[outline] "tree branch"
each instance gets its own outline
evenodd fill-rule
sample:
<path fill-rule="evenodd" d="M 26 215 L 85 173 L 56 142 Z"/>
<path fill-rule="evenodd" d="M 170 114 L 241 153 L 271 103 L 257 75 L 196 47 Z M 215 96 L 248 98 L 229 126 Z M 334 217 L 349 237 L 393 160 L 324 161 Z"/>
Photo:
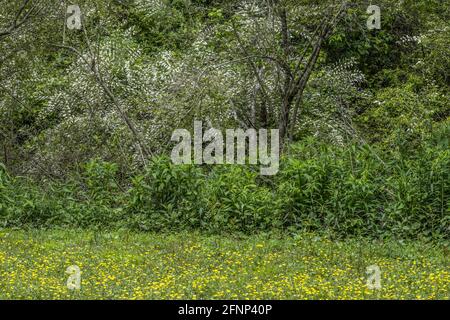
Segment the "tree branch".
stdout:
<path fill-rule="evenodd" d="M 22 4 L 16 14 L 14 19 L 11 23 L 10 26 L 5 29 L 0 31 L 0 38 L 10 35 L 12 33 L 26 22 L 30 18 L 32 13 L 35 12 L 38 3 L 37 3 L 28 10 L 22 18 L 21 17 L 27 6 L 32 0 L 24 0 Z"/>

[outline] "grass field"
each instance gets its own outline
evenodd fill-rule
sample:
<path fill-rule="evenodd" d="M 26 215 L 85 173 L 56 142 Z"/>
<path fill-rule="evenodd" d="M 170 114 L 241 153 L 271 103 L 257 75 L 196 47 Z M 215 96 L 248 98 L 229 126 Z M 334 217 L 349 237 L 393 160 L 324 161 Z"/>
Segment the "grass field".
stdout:
<path fill-rule="evenodd" d="M 243 238 L 208 236 L 187 233 L 174 235 L 115 233 L 97 233 L 77 230 L 61 231 L 24 231 L 0 230 L 0 299 L 395 299 L 450 299 L 450 275 L 448 249 L 442 245 L 414 243 L 380 243 L 351 240 L 337 242 L 306 235 L 286 238 L 259 236 Z M 66 269 L 74 264 L 81 269 L 81 290 L 69 290 L 66 284 L 68 276 Z M 366 267 L 377 264 L 381 272 L 381 289 L 368 289 Z"/>

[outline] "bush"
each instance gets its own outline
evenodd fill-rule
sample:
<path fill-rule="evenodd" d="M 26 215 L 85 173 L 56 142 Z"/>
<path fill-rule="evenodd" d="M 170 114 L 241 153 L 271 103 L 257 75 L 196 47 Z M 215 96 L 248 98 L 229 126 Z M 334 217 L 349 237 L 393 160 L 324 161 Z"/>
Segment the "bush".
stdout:
<path fill-rule="evenodd" d="M 347 148 L 337 147 L 312 143 L 306 143 L 298 146 L 294 157 L 288 158 L 282 170 L 278 194 L 283 197 L 284 225 L 310 230 L 330 230 L 335 233 L 344 235 L 380 234 L 381 212 L 385 200 L 383 186 L 380 175 L 383 171 L 383 163 L 370 148 L 351 146 Z"/>
<path fill-rule="evenodd" d="M 201 170 L 195 166 L 185 165 L 174 165 L 169 158 L 163 157 L 153 159 L 147 168 L 144 174 L 133 178 L 132 183 L 132 187 L 129 191 L 128 204 L 126 209 L 128 217 L 131 217 L 133 227 L 146 230 L 152 230 L 188 228 L 199 227 L 201 222 L 202 212 L 202 193 L 204 181 L 204 176 Z"/>
<path fill-rule="evenodd" d="M 272 229 L 280 226 L 280 220 L 277 214 L 278 210 L 274 204 L 275 198 L 274 193 L 266 186 L 258 185 L 257 181 L 258 173 L 243 166 L 234 166 L 224 165 L 214 167 L 208 176 L 207 181 L 207 189 L 206 193 L 207 207 L 203 224 L 203 228 L 216 232 L 223 231 L 239 231 L 247 233 L 253 232 L 257 230 L 263 231 Z"/>
<path fill-rule="evenodd" d="M 449 179 L 450 151 L 439 133 L 428 142 L 405 154 L 397 149 L 390 151 L 357 145 L 339 146 L 326 144 L 311 140 L 292 146 L 289 156 L 282 158 L 279 175 L 270 178 L 259 176 L 257 168 L 225 165 L 215 166 L 174 165 L 168 157 L 154 157 L 142 175 L 135 176 L 127 190 L 116 183 L 117 165 L 95 159 L 86 164 L 82 176 L 63 182 L 47 182 L 44 188 L 29 180 L 8 177 L 4 167 L 0 167 L 0 223 L 6 227 L 38 227 L 69 226 L 108 229 L 123 228 L 154 231 L 195 229 L 212 233 L 231 232 L 255 233 L 277 230 L 296 231 L 301 230 L 327 233 L 337 237 L 364 236 L 375 238 L 450 238 L 450 184 Z"/>

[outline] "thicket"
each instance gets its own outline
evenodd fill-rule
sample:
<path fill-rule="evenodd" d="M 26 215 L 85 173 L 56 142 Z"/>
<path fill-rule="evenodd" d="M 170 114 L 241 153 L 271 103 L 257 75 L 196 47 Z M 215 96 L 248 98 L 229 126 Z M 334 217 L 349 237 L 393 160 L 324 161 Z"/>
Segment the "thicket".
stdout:
<path fill-rule="evenodd" d="M 277 1 L 231 0 L 177 0 L 77 1 L 83 14 L 83 30 L 69 30 L 64 26 L 67 4 L 50 0 L 5 1 L 0 10 L 0 160 L 0 227 L 72 227 L 150 231 L 194 229 L 212 233 L 227 232 L 305 231 L 325 232 L 337 237 L 352 236 L 415 238 L 449 238 L 449 142 L 450 134 L 449 29 L 450 7 L 437 0 L 412 1 L 379 0 L 382 29 L 369 31 L 366 26 L 368 1 L 355 1 L 329 35 L 318 42 L 316 30 L 332 17 L 330 8 L 338 10 L 340 1 L 287 0 Z M 193 120 L 201 121 L 209 128 L 286 128 L 290 138 L 277 176 L 261 177 L 257 166 L 174 166 L 167 157 L 173 146 L 169 139 L 174 129 L 192 129 Z M 292 95 L 286 84 L 293 84 L 306 73 L 310 79 Z M 292 122 L 281 123 L 284 108 Z M 24 18 L 24 24 L 13 22 L 18 18 Z"/>
<path fill-rule="evenodd" d="M 280 173 L 274 177 L 260 176 L 257 167 L 230 165 L 212 166 L 174 165 L 167 157 L 156 157 L 147 166 L 145 172 L 124 181 L 118 175 L 118 165 L 97 159 L 88 162 L 80 176 L 72 177 L 64 182 L 48 181 L 45 188 L 26 178 L 11 178 L 3 167 L 0 171 L 0 223 L 2 227 L 77 227 L 101 229 L 125 229 L 145 231 L 199 230 L 210 233 L 238 232 L 251 233 L 277 230 L 290 232 L 303 231 L 324 232 L 336 237 L 357 236 L 407 238 L 448 239 L 450 234 L 450 152 L 444 140 L 435 138 L 407 153 L 397 151 L 385 152 L 372 147 L 353 144 L 345 147 L 322 143 L 311 138 L 290 147 L 289 155 L 282 159 Z"/>

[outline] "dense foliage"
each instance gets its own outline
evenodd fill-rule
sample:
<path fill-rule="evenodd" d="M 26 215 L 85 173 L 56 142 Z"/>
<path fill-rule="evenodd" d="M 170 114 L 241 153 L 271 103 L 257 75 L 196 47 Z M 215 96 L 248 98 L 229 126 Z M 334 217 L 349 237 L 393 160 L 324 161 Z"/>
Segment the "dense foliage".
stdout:
<path fill-rule="evenodd" d="M 161 0 L 95 1 L 77 0 L 83 14 L 83 30 L 70 30 L 65 27 L 66 7 L 62 1 L 1 1 L 0 11 L 0 225 L 4 227 L 39 227 L 70 226 L 108 229 L 121 228 L 152 231 L 195 229 L 213 233 L 303 229 L 329 233 L 336 237 L 355 236 L 448 239 L 450 234 L 449 69 L 449 6 L 438 0 L 377 1 L 382 10 L 382 29 L 369 31 L 366 26 L 368 1 L 353 2 L 335 25 L 327 22 L 339 7 L 340 1 L 285 0 L 275 1 Z M 279 128 L 286 133 L 280 172 L 275 177 L 262 177 L 252 166 L 175 166 L 168 157 L 172 146 L 169 135 L 177 128 L 191 129 L 195 118 L 214 128 Z M 321 25 L 325 27 L 319 43 L 313 41 Z M 307 81 L 292 90 L 296 79 Z"/>
<path fill-rule="evenodd" d="M 274 180 L 265 180 L 258 175 L 258 171 L 245 166 L 214 166 L 201 168 L 189 165 L 173 165 L 170 159 L 163 157 L 153 159 L 143 174 L 133 177 L 125 190 L 118 183 L 117 165 L 94 159 L 86 165 L 80 177 L 64 183 L 48 181 L 44 189 L 22 178 L 10 178 L 3 172 L 1 176 L 0 218 L 4 227 L 87 227 L 103 229 L 123 228 L 144 231 L 203 230 L 210 233 L 237 232 L 251 233 L 260 231 L 283 230 L 289 231 L 302 230 L 328 233 L 336 237 L 355 236 L 439 239 L 448 238 L 450 227 L 450 181 L 447 176 L 450 165 L 449 149 L 428 144 L 407 158 L 398 152 L 380 155 L 377 150 L 352 145 L 344 148 L 329 145 L 309 140 L 294 146 L 295 155 L 282 160 L 282 170 Z"/>

